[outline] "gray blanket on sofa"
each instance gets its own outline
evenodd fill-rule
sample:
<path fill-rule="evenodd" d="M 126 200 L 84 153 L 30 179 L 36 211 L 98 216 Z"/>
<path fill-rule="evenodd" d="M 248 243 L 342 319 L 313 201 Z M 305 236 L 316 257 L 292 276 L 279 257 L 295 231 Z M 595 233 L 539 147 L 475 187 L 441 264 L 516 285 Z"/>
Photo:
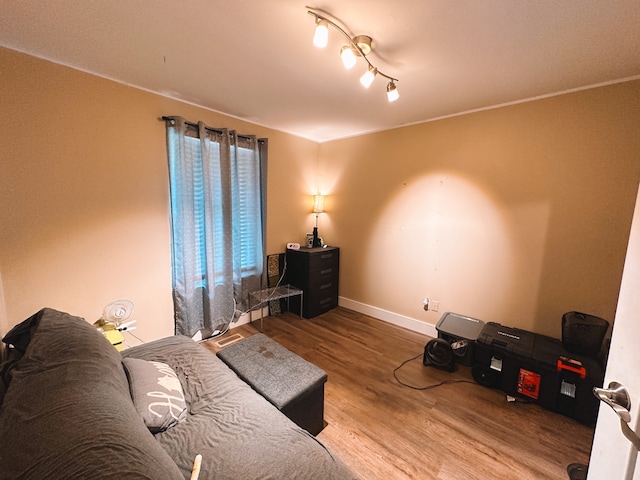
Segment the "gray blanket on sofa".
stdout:
<path fill-rule="evenodd" d="M 133 404 L 121 356 L 97 330 L 83 319 L 45 308 L 8 334 L 3 341 L 20 345 L 19 355 L 2 367 L 2 383 L 7 387 L 3 397 L 0 393 L 0 479 L 165 479 L 189 478 L 195 455 L 202 454 L 201 479 L 279 479 L 354 479 L 353 474 L 316 439 L 291 421 L 245 383 L 212 353 L 185 337 L 171 337 L 126 350 L 124 356 L 167 363 L 176 371 L 184 391 L 188 412 L 183 421 L 154 436 L 145 426 Z"/>
<path fill-rule="evenodd" d="M 230 479 L 324 479 L 353 478 L 346 468 L 311 435 L 296 425 L 244 382 L 215 355 L 186 337 L 171 337 L 125 351 L 123 355 L 168 363 L 177 373 L 183 386 L 189 410 L 188 418 L 178 425 L 156 435 L 156 438 L 175 461 L 185 475 L 189 472 L 196 454 L 203 454 L 201 478 Z"/>

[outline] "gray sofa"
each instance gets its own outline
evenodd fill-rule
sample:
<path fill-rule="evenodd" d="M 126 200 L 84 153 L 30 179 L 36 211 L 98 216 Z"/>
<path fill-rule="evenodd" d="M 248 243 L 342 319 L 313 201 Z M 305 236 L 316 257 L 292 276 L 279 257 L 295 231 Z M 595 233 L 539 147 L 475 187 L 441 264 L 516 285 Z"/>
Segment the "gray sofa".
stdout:
<path fill-rule="evenodd" d="M 202 455 L 200 479 L 350 479 L 354 475 L 314 437 L 296 425 L 244 382 L 211 352 L 186 337 L 170 337 L 125 350 L 121 356 L 93 326 L 83 319 L 50 309 L 43 309 L 9 332 L 2 341 L 14 346 L 2 366 L 0 388 L 0 479 L 67 479 L 106 478 L 155 480 L 189 478 L 196 454 Z M 130 368 L 138 364 L 168 369 L 166 387 L 181 388 L 180 395 L 161 395 L 170 405 L 173 417 L 152 429 L 134 399 L 138 388 L 144 389 L 144 377 Z M 131 358 L 144 360 L 130 363 Z"/>

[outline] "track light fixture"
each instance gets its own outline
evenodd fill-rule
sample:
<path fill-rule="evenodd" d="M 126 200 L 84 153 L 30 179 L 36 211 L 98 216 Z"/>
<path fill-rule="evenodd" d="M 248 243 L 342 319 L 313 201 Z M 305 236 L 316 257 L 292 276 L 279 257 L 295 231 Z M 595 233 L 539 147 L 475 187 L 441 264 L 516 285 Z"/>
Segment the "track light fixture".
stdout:
<path fill-rule="evenodd" d="M 399 80 L 388 75 L 378 70 L 366 57 L 372 50 L 372 38 L 365 35 L 352 36 L 335 23 L 314 10 L 308 10 L 308 14 L 314 16 L 315 20 L 315 32 L 313 40 L 314 45 L 320 48 L 326 47 L 328 43 L 328 27 L 331 26 L 343 35 L 349 42 L 340 49 L 340 56 L 346 69 L 351 69 L 356 65 L 358 57 L 364 59 L 368 66 L 367 71 L 360 77 L 360 82 L 365 88 L 369 88 L 377 75 L 384 77 L 389 80 L 387 87 L 387 98 L 389 102 L 395 101 L 399 98 L 399 94 L 396 84 Z"/>

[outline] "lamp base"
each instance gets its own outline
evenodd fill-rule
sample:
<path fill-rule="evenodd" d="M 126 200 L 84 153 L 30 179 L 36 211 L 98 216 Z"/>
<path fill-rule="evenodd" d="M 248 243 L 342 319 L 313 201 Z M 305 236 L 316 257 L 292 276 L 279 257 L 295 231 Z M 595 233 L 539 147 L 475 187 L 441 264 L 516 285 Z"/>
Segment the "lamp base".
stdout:
<path fill-rule="evenodd" d="M 313 238 L 312 247 L 320 247 L 322 246 L 318 234 L 318 228 L 316 227 L 314 227 L 313 232 Z"/>

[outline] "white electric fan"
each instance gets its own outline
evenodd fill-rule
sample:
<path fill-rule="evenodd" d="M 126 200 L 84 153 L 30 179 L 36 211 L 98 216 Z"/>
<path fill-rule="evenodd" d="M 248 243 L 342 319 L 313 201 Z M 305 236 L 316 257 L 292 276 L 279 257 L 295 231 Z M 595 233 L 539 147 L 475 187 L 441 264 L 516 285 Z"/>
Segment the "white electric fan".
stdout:
<path fill-rule="evenodd" d="M 127 322 L 134 308 L 134 303 L 127 299 L 118 299 L 105 306 L 101 319 L 97 322 L 102 326 L 110 324 L 114 326 L 117 331 L 130 331 L 135 329 L 136 327 L 132 326 L 136 323 L 135 319 Z"/>

